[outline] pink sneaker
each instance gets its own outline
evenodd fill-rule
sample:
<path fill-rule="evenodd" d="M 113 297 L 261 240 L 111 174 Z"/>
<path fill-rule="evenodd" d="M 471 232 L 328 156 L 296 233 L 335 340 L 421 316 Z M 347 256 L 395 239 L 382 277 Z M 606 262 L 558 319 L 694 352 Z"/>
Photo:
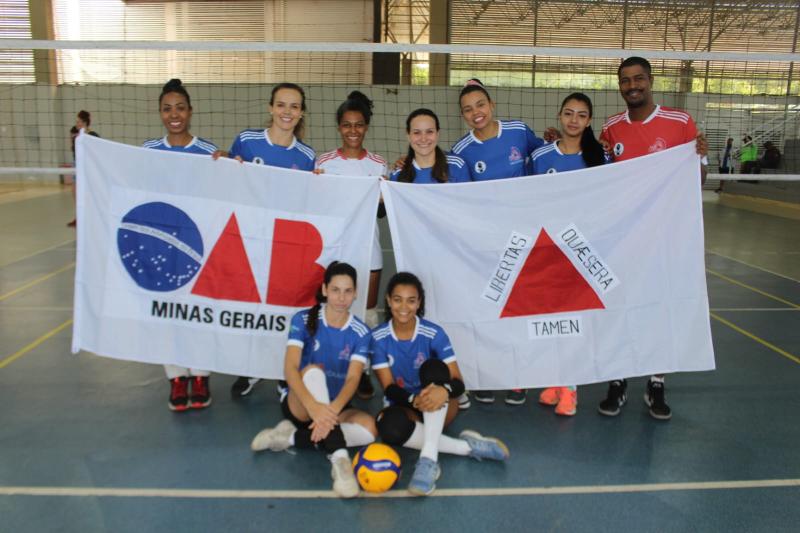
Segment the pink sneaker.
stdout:
<path fill-rule="evenodd" d="M 543 390 L 540 394 L 539 398 L 539 402 L 545 405 L 554 406 L 559 403 L 559 387 L 550 387 Z"/>
<path fill-rule="evenodd" d="M 571 390 L 567 387 L 561 387 L 558 392 L 559 400 L 555 410 L 556 414 L 564 416 L 572 416 L 576 414 L 577 406 L 577 390 Z"/>

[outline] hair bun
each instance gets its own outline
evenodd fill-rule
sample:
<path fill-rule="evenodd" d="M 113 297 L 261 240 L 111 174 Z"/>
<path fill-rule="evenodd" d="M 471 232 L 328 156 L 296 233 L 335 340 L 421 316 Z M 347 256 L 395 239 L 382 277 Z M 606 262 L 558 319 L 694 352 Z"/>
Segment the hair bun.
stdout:
<path fill-rule="evenodd" d="M 361 101 L 368 105 L 370 109 L 373 107 L 373 102 L 365 94 L 358 90 L 353 90 L 355 91 L 350 92 L 347 98 L 348 100 L 352 100 Z"/>
<path fill-rule="evenodd" d="M 470 78 L 464 85 L 464 87 L 474 86 L 478 86 L 479 87 L 484 88 L 484 86 L 480 79 L 476 78 Z"/>
<path fill-rule="evenodd" d="M 180 79 L 174 78 L 168 81 L 163 87 L 163 91 L 165 92 L 169 89 L 171 90 L 177 88 L 182 87 L 182 82 Z"/>

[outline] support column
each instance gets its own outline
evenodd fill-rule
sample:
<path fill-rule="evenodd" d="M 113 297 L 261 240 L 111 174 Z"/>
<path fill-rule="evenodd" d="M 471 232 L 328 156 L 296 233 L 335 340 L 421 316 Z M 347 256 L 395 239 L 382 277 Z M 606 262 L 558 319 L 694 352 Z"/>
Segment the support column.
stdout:
<path fill-rule="evenodd" d="M 52 0 L 29 0 L 29 13 L 32 39 L 39 40 L 55 40 L 54 31 L 52 5 Z M 53 85 L 57 84 L 57 73 L 55 55 L 55 51 L 51 50 L 34 50 L 34 63 L 35 79 L 36 83 L 45 83 Z"/>
<path fill-rule="evenodd" d="M 430 44 L 449 44 L 449 12 L 450 4 L 449 0 L 430 0 Z M 449 58 L 448 54 L 430 54 L 429 61 L 429 85 L 449 85 Z"/>

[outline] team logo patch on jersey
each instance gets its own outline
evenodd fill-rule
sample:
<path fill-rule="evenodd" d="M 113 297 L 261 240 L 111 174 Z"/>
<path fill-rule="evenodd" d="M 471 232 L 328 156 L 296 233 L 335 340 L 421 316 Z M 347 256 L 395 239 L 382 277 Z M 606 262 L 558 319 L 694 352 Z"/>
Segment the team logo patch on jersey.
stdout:
<path fill-rule="evenodd" d="M 482 174 L 486 169 L 486 163 L 483 161 L 479 161 L 475 163 L 474 168 L 475 172 L 479 174 Z"/>
<path fill-rule="evenodd" d="M 613 152 L 615 156 L 621 156 L 624 152 L 624 145 L 619 142 L 615 144 L 613 148 Z"/>
<path fill-rule="evenodd" d="M 264 164 L 264 160 L 260 157 L 257 156 L 252 159 L 252 163 L 262 165 Z"/>
<path fill-rule="evenodd" d="M 420 352 L 418 352 L 413 365 L 415 370 L 418 370 L 426 360 L 425 355 L 424 353 Z"/>
<path fill-rule="evenodd" d="M 338 357 L 339 359 L 344 360 L 349 360 L 350 358 L 351 351 L 351 347 L 349 343 L 346 343 L 343 349 L 339 352 Z"/>
<path fill-rule="evenodd" d="M 387 354 L 388 363 L 390 367 L 393 367 L 394 365 L 395 360 L 392 354 Z"/>
<path fill-rule="evenodd" d="M 649 147 L 648 152 L 651 153 L 662 151 L 667 148 L 667 142 L 662 138 L 658 137 L 653 144 Z"/>
<path fill-rule="evenodd" d="M 514 163 L 520 162 L 523 158 L 521 153 L 519 149 L 515 146 L 512 146 L 510 152 L 509 158 L 509 162 Z"/>
<path fill-rule="evenodd" d="M 551 167 L 545 172 L 548 174 L 554 174 L 558 171 L 556 169 Z"/>
<path fill-rule="evenodd" d="M 321 347 L 320 341 L 317 339 L 315 339 L 314 342 L 313 351 L 319 351 Z"/>

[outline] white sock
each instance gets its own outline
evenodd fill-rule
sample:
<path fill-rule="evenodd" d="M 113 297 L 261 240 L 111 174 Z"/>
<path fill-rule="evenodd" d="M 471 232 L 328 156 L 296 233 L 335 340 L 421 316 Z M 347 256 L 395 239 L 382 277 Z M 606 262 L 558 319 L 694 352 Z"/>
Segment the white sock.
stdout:
<path fill-rule="evenodd" d="M 350 459 L 349 455 L 346 449 L 345 448 L 341 448 L 341 449 L 336 450 L 330 455 L 329 459 L 332 463 L 336 461 L 336 460 L 340 458 L 344 458 L 348 460 Z"/>
<path fill-rule="evenodd" d="M 352 447 L 365 446 L 375 441 L 375 438 L 371 432 L 361 425 L 356 423 L 341 423 L 340 427 L 344 435 L 347 446 Z"/>
<path fill-rule="evenodd" d="M 188 368 L 175 365 L 163 365 L 164 367 L 167 378 L 171 380 L 180 377 L 188 377 L 190 372 Z"/>
<path fill-rule="evenodd" d="M 421 450 L 420 456 L 429 458 L 435 462 L 438 461 L 438 456 L 439 440 L 442 435 L 445 420 L 447 413 L 447 403 L 437 411 L 423 412 L 423 423 L 424 443 Z"/>
<path fill-rule="evenodd" d="M 470 452 L 470 448 L 467 442 L 463 440 L 450 437 L 441 433 L 438 439 L 438 451 L 444 453 L 463 456 L 467 456 Z M 424 443 L 424 424 L 416 422 L 414 431 L 407 441 L 402 445 L 405 447 L 418 450 L 422 450 Z"/>
<path fill-rule="evenodd" d="M 329 394 L 326 381 L 326 377 L 323 371 L 317 367 L 313 367 L 304 373 L 302 380 L 309 392 L 316 401 L 323 404 L 329 404 L 330 402 Z"/>

